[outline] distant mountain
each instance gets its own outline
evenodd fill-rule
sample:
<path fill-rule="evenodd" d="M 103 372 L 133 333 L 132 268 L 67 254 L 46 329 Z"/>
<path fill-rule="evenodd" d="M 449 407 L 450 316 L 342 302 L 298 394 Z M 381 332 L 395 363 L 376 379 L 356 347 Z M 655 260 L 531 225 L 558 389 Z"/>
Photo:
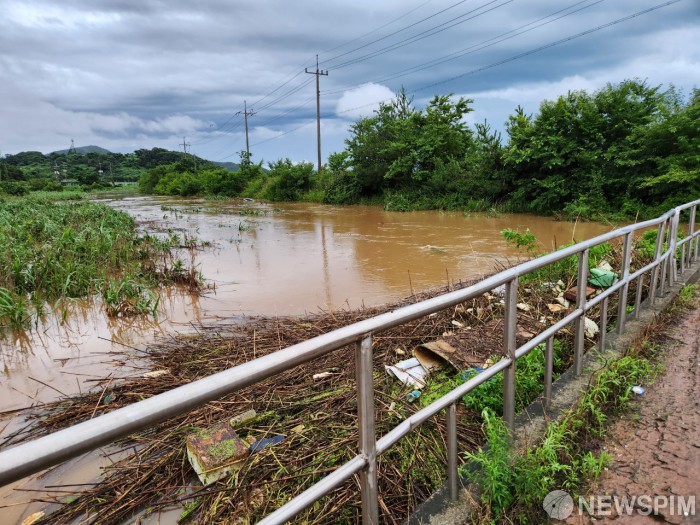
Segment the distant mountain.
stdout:
<path fill-rule="evenodd" d="M 213 162 L 213 164 L 226 169 L 229 171 L 238 171 L 240 168 L 240 164 L 232 162 Z"/>
<path fill-rule="evenodd" d="M 111 154 L 112 152 L 104 148 L 98 146 L 92 145 L 87 145 L 89 146 L 77 147 L 75 149 L 76 152 L 82 154 L 92 153 L 103 154 Z M 64 149 L 66 150 L 60 150 L 52 153 L 59 154 L 68 154 L 69 149 Z"/>

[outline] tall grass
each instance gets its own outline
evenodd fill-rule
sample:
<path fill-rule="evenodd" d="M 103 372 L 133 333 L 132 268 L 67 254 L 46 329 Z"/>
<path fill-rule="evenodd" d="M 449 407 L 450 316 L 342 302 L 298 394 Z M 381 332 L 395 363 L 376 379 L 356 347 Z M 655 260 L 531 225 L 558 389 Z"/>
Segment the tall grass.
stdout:
<path fill-rule="evenodd" d="M 135 222 L 128 214 L 114 210 L 104 205 L 83 201 L 55 201 L 46 197 L 34 196 L 10 199 L 0 204 L 0 325 L 25 326 L 32 315 L 41 309 L 41 304 L 67 298 L 79 298 L 101 294 L 112 307 L 134 298 L 139 308 L 129 308 L 129 312 L 155 311 L 152 306 L 158 302 L 144 291 L 169 279 L 173 262 L 169 241 L 138 233 Z M 108 309 L 108 313 L 118 315 L 118 309 Z M 33 304 L 35 312 L 28 311 Z"/>

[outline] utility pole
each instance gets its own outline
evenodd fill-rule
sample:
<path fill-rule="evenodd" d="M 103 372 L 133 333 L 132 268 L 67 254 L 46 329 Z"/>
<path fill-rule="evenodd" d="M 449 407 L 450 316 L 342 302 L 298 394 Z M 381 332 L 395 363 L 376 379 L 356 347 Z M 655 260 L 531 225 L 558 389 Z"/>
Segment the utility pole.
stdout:
<path fill-rule="evenodd" d="M 318 173 L 320 174 L 322 169 L 321 156 L 321 139 L 320 116 L 320 76 L 328 76 L 328 71 L 319 69 L 318 59 L 318 55 L 316 55 L 316 71 L 309 71 L 307 67 L 304 72 L 316 75 L 316 87 L 317 129 L 318 155 Z"/>
<path fill-rule="evenodd" d="M 244 99 L 244 112 L 237 112 L 236 115 L 243 114 L 244 116 L 245 131 L 246 141 L 246 158 L 245 160 L 246 164 L 250 164 L 250 159 L 249 138 L 248 121 L 248 117 L 256 114 L 252 109 L 249 112 L 247 109 L 247 103 Z"/>

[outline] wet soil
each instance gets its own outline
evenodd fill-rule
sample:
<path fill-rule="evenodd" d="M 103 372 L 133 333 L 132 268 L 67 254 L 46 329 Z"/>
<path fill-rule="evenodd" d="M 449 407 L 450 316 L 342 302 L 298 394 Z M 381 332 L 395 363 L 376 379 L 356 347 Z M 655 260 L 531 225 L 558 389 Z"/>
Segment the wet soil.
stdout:
<path fill-rule="evenodd" d="M 700 306 L 682 318 L 669 334 L 669 345 L 663 359 L 665 370 L 637 401 L 638 408 L 614 423 L 607 432 L 606 450 L 612 457 L 612 462 L 594 487 L 589 491 L 589 495 L 608 495 L 620 498 L 647 495 L 674 498 L 674 510 L 661 504 L 650 512 L 640 505 L 629 514 L 624 512 L 620 515 L 613 504 L 611 515 L 594 519 L 586 514 L 574 514 L 567 523 L 587 523 L 644 524 L 670 523 L 675 524 L 696 524 L 700 523 L 700 436 Z M 686 499 L 695 496 L 695 515 L 684 516 L 677 508 L 680 495 Z"/>

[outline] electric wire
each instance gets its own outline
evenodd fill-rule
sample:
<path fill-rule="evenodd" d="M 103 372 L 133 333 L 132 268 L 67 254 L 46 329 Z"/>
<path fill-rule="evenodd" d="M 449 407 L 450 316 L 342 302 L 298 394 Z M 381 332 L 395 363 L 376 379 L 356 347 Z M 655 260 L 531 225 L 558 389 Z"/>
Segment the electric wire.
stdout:
<path fill-rule="evenodd" d="M 465 72 L 445 79 L 422 86 L 411 91 L 411 95 L 436 86 L 448 83 L 458 79 L 491 69 L 520 59 L 591 34 L 602 30 L 628 21 L 680 2 L 682 0 L 671 0 L 666 2 L 658 4 L 648 8 L 597 26 L 592 28 L 554 41 L 529 50 Z M 344 110 L 336 112 L 337 115 L 345 114 L 354 111 L 390 101 L 394 97 L 390 97 Z M 268 139 L 255 143 L 257 145 L 275 140 L 312 124 L 314 122 L 310 121 L 305 124 L 293 128 Z"/>
<path fill-rule="evenodd" d="M 599 4 L 606 0 L 598 0 L 572 11 L 568 10 L 586 3 L 591 0 L 582 0 L 569 6 L 511 30 L 462 49 L 412 67 L 397 71 L 386 76 L 361 83 L 329 90 L 322 92 L 322 95 L 330 95 L 339 93 L 362 86 L 368 83 L 383 83 L 431 68 L 476 52 L 539 28 Z M 557 18 L 548 19 L 561 13 Z M 561 14 L 566 11 L 570 12 Z"/>

